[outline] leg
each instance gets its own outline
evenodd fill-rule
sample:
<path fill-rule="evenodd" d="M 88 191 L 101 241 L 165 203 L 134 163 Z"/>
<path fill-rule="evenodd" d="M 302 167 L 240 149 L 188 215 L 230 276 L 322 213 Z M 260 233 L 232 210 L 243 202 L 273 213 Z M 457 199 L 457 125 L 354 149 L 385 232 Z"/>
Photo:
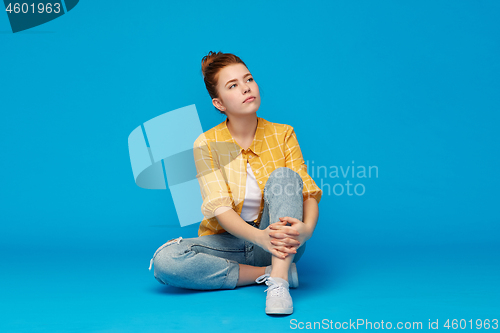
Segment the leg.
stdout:
<path fill-rule="evenodd" d="M 161 283 L 182 288 L 202 290 L 221 289 L 232 289 L 236 287 L 239 277 L 240 263 L 245 264 L 249 246 L 248 242 L 237 238 L 226 232 L 225 233 L 185 239 L 179 238 L 170 241 L 161 246 L 155 253 L 152 260 L 154 264 L 154 276 Z"/>
<path fill-rule="evenodd" d="M 257 278 L 265 273 L 265 267 L 259 267 L 242 264 L 240 264 L 239 267 L 239 276 L 238 281 L 236 286 L 241 286 L 246 285 L 255 284 Z"/>
<path fill-rule="evenodd" d="M 272 172 L 267 182 L 264 191 L 265 209 L 258 228 L 263 229 L 267 228 L 269 224 L 278 222 L 280 217 L 289 216 L 303 221 L 303 182 L 299 174 L 289 168 L 283 167 L 277 169 Z M 288 272 L 291 265 L 292 261 L 297 261 L 303 253 L 305 244 L 302 244 L 295 255 L 288 254 L 285 259 L 278 258 L 266 252 L 265 256 L 261 253 L 259 253 L 260 258 L 267 264 L 270 260 L 272 264 L 270 275 L 266 278 L 265 282 L 268 287 L 267 290 L 265 313 L 269 314 L 289 314 L 293 313 L 293 301 L 289 292 L 290 282 L 288 279 Z"/>
<path fill-rule="evenodd" d="M 279 217 L 288 216 L 303 220 L 303 198 L 302 194 L 303 186 L 303 182 L 299 174 L 287 167 L 278 168 L 272 172 L 266 184 L 264 191 L 264 211 L 260 222 L 259 229 L 264 229 L 268 227 L 270 223 L 274 223 L 279 221 Z M 269 253 L 258 247 L 254 248 L 255 261 L 256 265 L 272 265 L 272 269 L 271 276 L 283 277 L 286 281 L 289 278 L 287 273 L 291 262 L 297 262 L 303 254 L 306 244 L 304 243 L 297 251 L 295 255 L 288 255 L 284 260 L 273 256 Z"/>

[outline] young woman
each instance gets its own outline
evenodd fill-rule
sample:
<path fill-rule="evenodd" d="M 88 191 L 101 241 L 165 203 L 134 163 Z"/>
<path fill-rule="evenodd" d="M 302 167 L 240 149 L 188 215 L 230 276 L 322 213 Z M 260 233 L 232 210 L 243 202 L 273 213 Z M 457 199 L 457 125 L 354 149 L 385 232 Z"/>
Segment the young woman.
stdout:
<path fill-rule="evenodd" d="M 194 156 L 203 203 L 201 208 L 204 216 L 199 228 L 198 237 L 186 239 L 180 237 L 169 241 L 158 248 L 151 261 L 154 265 L 154 276 L 161 283 L 177 287 L 202 290 L 217 289 L 233 289 L 238 286 L 264 282 L 267 286 L 266 314 L 292 314 L 294 305 L 288 289 L 298 287 L 298 276 L 295 264 L 303 254 L 306 242 L 312 235 L 318 219 L 318 206 L 322 192 L 309 175 L 293 127 L 288 125 L 270 122 L 256 115 L 261 102 L 258 85 L 243 61 L 233 54 L 209 52 L 202 60 L 202 70 L 206 87 L 216 109 L 225 115 L 227 119 L 198 137 L 194 144 Z"/>

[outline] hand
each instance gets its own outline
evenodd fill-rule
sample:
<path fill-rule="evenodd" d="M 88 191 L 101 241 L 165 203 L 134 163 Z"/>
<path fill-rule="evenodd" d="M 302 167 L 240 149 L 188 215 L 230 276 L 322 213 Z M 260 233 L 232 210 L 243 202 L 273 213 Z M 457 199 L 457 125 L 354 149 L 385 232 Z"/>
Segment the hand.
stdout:
<path fill-rule="evenodd" d="M 295 254 L 299 244 L 301 244 L 293 238 L 296 237 L 300 234 L 292 228 L 281 231 L 273 231 L 272 226 L 278 224 L 285 226 L 287 222 L 283 222 L 279 221 L 270 225 L 265 229 L 261 232 L 259 237 L 255 243 L 266 251 L 272 254 L 277 257 L 284 259 L 290 254 Z M 273 244 L 272 242 L 277 236 L 280 240 L 281 244 Z"/>
<path fill-rule="evenodd" d="M 270 228 L 276 232 L 271 233 L 271 236 L 276 238 L 271 241 L 272 244 L 277 246 L 290 244 L 286 241 L 287 238 L 273 236 L 275 235 L 279 235 L 285 232 L 291 233 L 290 229 L 298 232 L 298 235 L 293 238 L 299 243 L 297 249 L 305 243 L 312 235 L 310 228 L 303 222 L 295 218 L 289 217 L 280 217 L 280 222 L 271 224 Z M 287 222 L 291 224 L 290 226 L 286 226 Z"/>

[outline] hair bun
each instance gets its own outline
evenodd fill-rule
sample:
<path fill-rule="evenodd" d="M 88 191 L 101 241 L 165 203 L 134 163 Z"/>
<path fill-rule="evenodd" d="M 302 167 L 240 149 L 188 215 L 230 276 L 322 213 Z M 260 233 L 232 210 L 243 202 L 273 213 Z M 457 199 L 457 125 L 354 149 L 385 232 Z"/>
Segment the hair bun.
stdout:
<path fill-rule="evenodd" d="M 209 65 L 216 59 L 219 54 L 222 54 L 222 52 L 217 52 L 209 51 L 209 53 L 205 56 L 202 58 L 202 62 L 201 63 L 203 76 L 205 76 L 206 70 Z"/>

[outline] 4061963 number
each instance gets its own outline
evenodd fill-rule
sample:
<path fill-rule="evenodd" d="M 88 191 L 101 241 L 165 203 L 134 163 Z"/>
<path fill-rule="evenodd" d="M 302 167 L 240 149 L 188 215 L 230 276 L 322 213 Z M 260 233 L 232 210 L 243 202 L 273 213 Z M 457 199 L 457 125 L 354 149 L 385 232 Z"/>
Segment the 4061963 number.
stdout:
<path fill-rule="evenodd" d="M 38 3 L 35 7 L 35 3 L 27 4 L 29 3 L 9 3 L 6 8 L 6 11 L 10 13 L 40 13 L 40 14 L 45 13 L 49 14 L 52 13 L 56 13 L 56 14 L 61 12 L 61 3 L 52 3 L 54 4 L 48 3 L 46 4 L 42 3 Z"/>

